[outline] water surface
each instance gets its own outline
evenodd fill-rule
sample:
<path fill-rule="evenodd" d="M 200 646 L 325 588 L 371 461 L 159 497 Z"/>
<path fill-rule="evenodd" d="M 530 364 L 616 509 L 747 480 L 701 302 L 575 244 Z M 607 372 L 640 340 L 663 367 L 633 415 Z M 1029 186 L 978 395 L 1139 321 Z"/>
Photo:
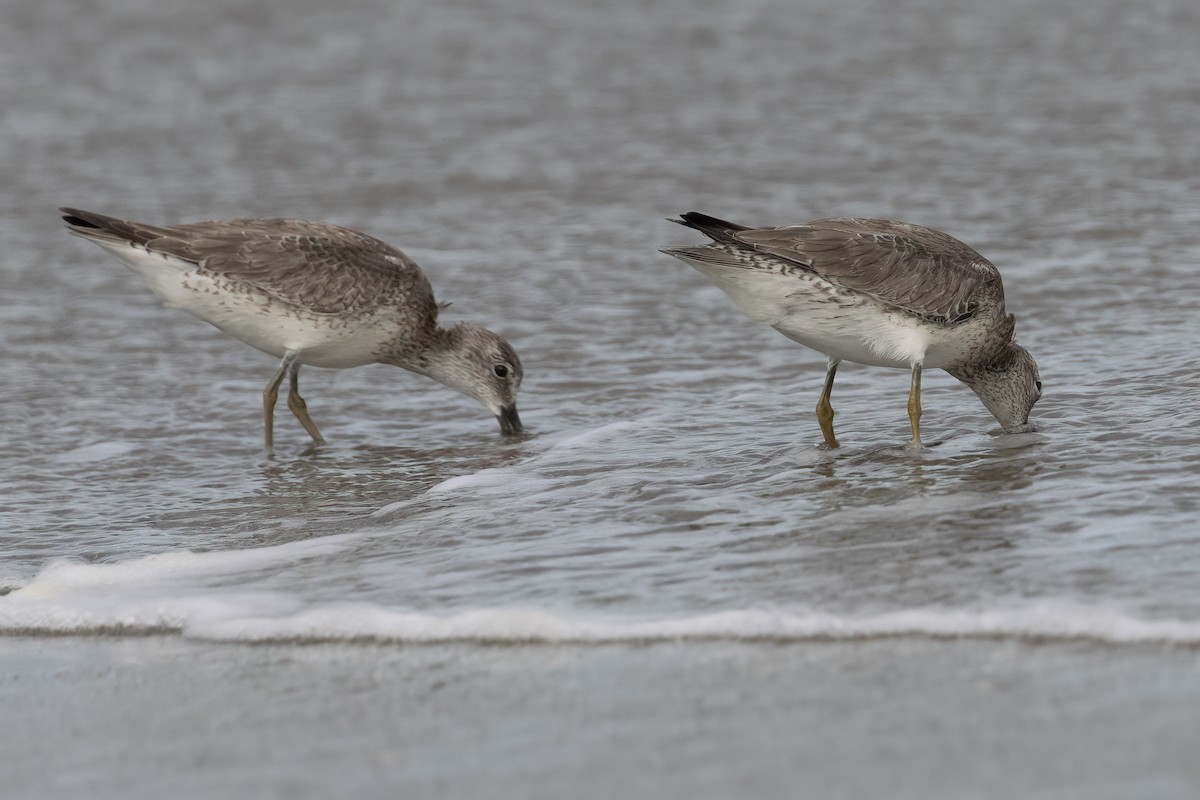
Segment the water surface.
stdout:
<path fill-rule="evenodd" d="M 1200 725 L 1176 714 L 1200 686 L 1200 425 L 1196 264 L 1200 262 L 1198 10 L 1174 2 L 952 3 L 737 2 L 455 3 L 171 2 L 24 0 L 9 8 L 0 37 L 0 179 L 0 353 L 0 631 L 0 675 L 19 729 L 35 724 L 39 702 L 78 702 L 127 744 L 139 738 L 121 708 L 143 708 L 186 757 L 132 771 L 132 778 L 197 794 L 316 781 L 321 733 L 360 692 L 330 674 L 429 676 L 464 674 L 494 700 L 511 674 L 580 687 L 580 697 L 630 704 L 590 740 L 560 733 L 598 717 L 592 701 L 433 704 L 424 695 L 378 694 L 362 733 L 384 749 L 400 745 L 389 719 L 448 719 L 489 732 L 458 781 L 444 766 L 462 761 L 454 735 L 425 738 L 422 768 L 384 757 L 366 786 L 482 793 L 499 785 L 604 797 L 594 765 L 660 744 L 664 762 L 644 765 L 628 791 L 727 797 L 733 787 L 768 795 L 807 777 L 820 797 L 912 787 L 912 796 L 1104 795 L 1097 785 L 1149 796 L 1191 796 L 1200 778 L 1182 743 L 1200 743 Z M 530 436 L 505 442 L 486 413 L 429 381 L 388 367 L 305 372 L 305 396 L 330 445 L 314 450 L 291 418 L 279 417 L 275 456 L 262 452 L 259 395 L 273 361 L 158 301 L 113 259 L 62 232 L 53 208 L 64 203 L 149 221 L 288 215 L 341 222 L 397 244 L 423 265 L 452 320 L 489 325 L 513 341 L 527 367 L 520 408 Z M 950 231 L 999 265 L 1020 340 L 1038 359 L 1045 388 L 1033 434 L 1006 437 L 971 392 L 940 372 L 925 377 L 925 451 L 907 450 L 906 373 L 845 364 L 834 393 L 841 450 L 822 450 L 814 413 L 825 359 L 743 319 L 722 292 L 655 248 L 699 241 L 662 218 L 693 209 L 764 227 L 841 214 L 896 218 Z M 71 739 L 66 712 L 36 729 L 67 746 L 23 757 L 20 785 L 34 792 L 88 783 L 121 795 L 121 759 L 95 767 L 96 738 Z M 271 699 L 232 752 L 215 753 L 207 715 L 243 705 L 266 685 Z M 227 671 L 256 679 L 212 684 L 212 704 L 179 707 L 184 733 L 154 711 L 175 698 L 161 674 L 189 674 L 198 686 Z M 283 719 L 298 726 L 278 773 L 255 771 L 255 743 Z M 802 759 L 784 731 L 826 730 L 840 757 Z M 519 741 L 561 767 L 560 780 L 531 781 L 538 761 L 510 758 L 501 741 Z M 716 755 L 736 741 L 756 743 L 755 776 Z M 792 690 L 818 673 L 838 702 L 797 699 Z M 350 741 L 325 753 L 334 772 L 358 765 Z M 109 702 L 130 674 L 150 688 Z M 855 752 L 875 768 L 846 783 Z M 703 698 L 716 697 L 723 725 L 706 721 Z M 973 769 L 929 756 L 959 749 Z M 644 712 L 673 690 L 663 719 Z M 973 675 L 1001 688 L 972 695 Z"/>

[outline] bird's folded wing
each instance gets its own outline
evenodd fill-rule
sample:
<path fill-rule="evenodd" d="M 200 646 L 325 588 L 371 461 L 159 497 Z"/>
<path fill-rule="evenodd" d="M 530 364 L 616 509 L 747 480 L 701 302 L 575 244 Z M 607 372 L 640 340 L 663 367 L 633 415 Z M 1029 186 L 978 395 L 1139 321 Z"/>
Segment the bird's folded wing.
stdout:
<path fill-rule="evenodd" d="M 799 264 L 834 284 L 869 295 L 887 304 L 924 317 L 950 322 L 970 317 L 987 300 L 997 300 L 1002 311 L 1003 292 L 998 271 L 986 259 L 953 237 L 928 229 L 873 220 L 833 219 L 792 227 L 733 232 L 734 239 L 761 252 Z"/>
<path fill-rule="evenodd" d="M 428 306 L 436 315 L 436 306 L 429 283 L 417 265 L 401 251 L 373 237 L 336 225 L 285 219 L 251 219 L 211 221 L 162 226 L 144 224 L 73 209 L 63 209 L 72 232 L 108 244 L 123 242 L 197 266 L 203 271 L 245 284 L 293 306 L 317 313 L 341 314 L 402 303 L 415 306 Z"/>
<path fill-rule="evenodd" d="M 266 229 L 249 225 L 236 233 L 237 225 L 215 231 L 178 225 L 176 237 L 161 240 L 160 248 L 180 250 L 203 269 L 254 286 L 282 300 L 318 313 L 346 313 L 395 302 L 434 305 L 432 290 L 419 268 L 402 252 L 374 238 L 338 227 L 285 221 L 289 225 Z"/>

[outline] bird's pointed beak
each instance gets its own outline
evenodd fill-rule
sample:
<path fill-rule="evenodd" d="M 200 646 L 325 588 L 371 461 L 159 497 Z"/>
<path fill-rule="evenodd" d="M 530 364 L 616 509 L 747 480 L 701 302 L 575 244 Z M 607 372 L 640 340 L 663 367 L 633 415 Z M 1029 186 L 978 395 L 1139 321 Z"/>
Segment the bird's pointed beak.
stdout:
<path fill-rule="evenodd" d="M 523 426 L 519 417 L 515 403 L 512 405 L 501 408 L 501 412 L 497 416 L 501 430 L 502 435 L 516 435 L 523 432 Z"/>

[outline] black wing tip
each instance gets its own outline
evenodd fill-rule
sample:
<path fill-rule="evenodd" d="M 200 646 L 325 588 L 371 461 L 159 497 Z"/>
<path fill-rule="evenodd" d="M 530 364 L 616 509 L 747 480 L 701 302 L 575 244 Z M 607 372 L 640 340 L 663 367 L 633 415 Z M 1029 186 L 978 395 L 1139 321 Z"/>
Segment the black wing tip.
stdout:
<path fill-rule="evenodd" d="M 730 222 L 698 212 L 690 211 L 681 214 L 679 219 L 671 219 L 670 221 L 699 231 L 716 241 L 730 241 L 734 239 L 733 234 L 741 231 L 750 230 L 748 226 Z"/>
<path fill-rule="evenodd" d="M 681 218 L 688 223 L 695 224 L 701 224 L 721 226 L 736 230 L 743 230 L 747 227 L 738 224 L 729 222 L 700 212 L 692 211 L 680 214 Z"/>
<path fill-rule="evenodd" d="M 59 207 L 58 210 L 64 222 L 71 226 L 79 228 L 100 229 L 104 228 L 99 222 L 103 217 L 97 214 L 79 209 L 70 207 Z"/>
<path fill-rule="evenodd" d="M 94 241 L 136 243 L 144 246 L 152 237 L 145 235 L 136 224 L 98 213 L 70 207 L 60 207 L 59 211 L 69 233 Z"/>

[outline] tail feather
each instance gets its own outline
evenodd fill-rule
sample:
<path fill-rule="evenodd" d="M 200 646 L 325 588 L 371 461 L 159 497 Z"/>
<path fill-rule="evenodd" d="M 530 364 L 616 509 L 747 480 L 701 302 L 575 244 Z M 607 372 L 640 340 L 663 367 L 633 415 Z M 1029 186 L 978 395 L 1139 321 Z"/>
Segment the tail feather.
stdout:
<path fill-rule="evenodd" d="M 699 231 L 718 242 L 731 242 L 735 240 L 732 234 L 741 231 L 749 230 L 749 227 L 726 221 L 697 212 L 688 212 L 680 215 L 681 219 L 672 219 L 671 221 Z"/>

